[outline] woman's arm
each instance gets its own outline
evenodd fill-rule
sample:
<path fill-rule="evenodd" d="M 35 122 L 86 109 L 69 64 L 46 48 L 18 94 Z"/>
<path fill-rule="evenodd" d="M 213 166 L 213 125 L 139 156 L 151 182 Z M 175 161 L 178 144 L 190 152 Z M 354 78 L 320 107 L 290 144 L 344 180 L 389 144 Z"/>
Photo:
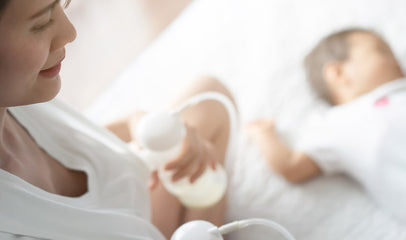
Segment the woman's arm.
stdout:
<path fill-rule="evenodd" d="M 125 142 L 130 142 L 134 140 L 135 139 L 132 139 L 130 128 L 131 130 L 131 125 L 136 125 L 136 122 L 145 115 L 145 112 L 139 111 L 136 112 L 126 117 L 124 117 L 108 124 L 104 126 Z"/>
<path fill-rule="evenodd" d="M 230 130 L 229 116 L 223 105 L 215 101 L 204 101 L 190 108 L 183 112 L 181 117 L 187 128 L 187 137 L 185 138 L 183 151 L 177 159 L 174 159 L 168 163 L 167 167 L 175 169 L 175 178 L 177 179 L 183 176 L 187 176 L 194 180 L 200 175 L 207 165 L 216 162 L 220 164 L 224 164 L 225 157 L 229 140 Z M 212 223 L 219 226 L 224 224 L 224 218 L 226 207 L 226 201 L 225 197 L 219 202 L 213 206 L 205 209 L 188 209 L 183 206 L 176 197 L 172 196 L 157 179 L 156 174 L 153 174 L 153 183 L 150 191 L 152 210 L 152 221 L 161 231 L 165 236 L 169 239 L 175 229 L 185 222 L 198 219 L 210 221 Z M 193 81 L 191 86 L 186 87 L 184 92 L 174 102 L 171 106 L 178 106 L 187 99 L 200 93 L 210 91 L 214 91 L 222 94 L 233 100 L 232 96 L 225 86 L 220 83 L 216 78 L 203 76 Z M 107 127 L 125 141 L 132 141 L 130 129 L 136 126 L 137 118 L 130 117 L 116 122 L 107 126 Z"/>

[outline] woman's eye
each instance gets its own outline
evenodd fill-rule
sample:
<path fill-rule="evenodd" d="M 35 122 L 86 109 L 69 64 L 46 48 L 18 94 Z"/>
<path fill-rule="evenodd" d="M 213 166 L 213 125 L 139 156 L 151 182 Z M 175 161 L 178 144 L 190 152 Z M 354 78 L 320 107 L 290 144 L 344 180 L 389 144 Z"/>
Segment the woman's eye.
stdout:
<path fill-rule="evenodd" d="M 47 29 L 49 27 L 54 23 L 54 19 L 51 18 L 47 23 L 36 26 L 35 25 L 32 29 L 34 32 L 38 32 L 43 31 Z"/>

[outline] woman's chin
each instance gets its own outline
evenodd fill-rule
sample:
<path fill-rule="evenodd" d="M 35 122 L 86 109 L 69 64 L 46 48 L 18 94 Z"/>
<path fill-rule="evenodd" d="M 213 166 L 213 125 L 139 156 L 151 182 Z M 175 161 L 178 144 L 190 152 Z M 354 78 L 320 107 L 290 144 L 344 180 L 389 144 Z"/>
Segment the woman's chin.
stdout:
<path fill-rule="evenodd" d="M 49 101 L 53 99 L 57 96 L 60 91 L 61 87 L 61 80 L 59 75 L 51 79 L 42 79 L 40 80 L 40 84 L 37 85 L 37 88 L 35 92 L 34 90 L 34 96 L 33 96 L 35 103 L 45 102 Z"/>

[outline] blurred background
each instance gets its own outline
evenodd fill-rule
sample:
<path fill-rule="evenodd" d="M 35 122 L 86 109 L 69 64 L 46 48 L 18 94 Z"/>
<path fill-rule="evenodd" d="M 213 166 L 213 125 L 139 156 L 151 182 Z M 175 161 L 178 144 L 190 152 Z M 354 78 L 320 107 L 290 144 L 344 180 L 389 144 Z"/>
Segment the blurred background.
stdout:
<path fill-rule="evenodd" d="M 385 37 L 404 67 L 406 60 L 406 35 L 401 33 L 406 27 L 405 0 L 305 0 L 147 0 L 74 0 L 66 12 L 78 30 L 78 39 L 67 47 L 67 54 L 62 71 L 63 85 L 59 97 L 95 119 L 105 122 L 137 109 L 149 110 L 165 103 L 195 76 L 201 74 L 208 74 L 218 77 L 234 94 L 244 119 L 256 118 L 266 115 L 271 115 L 284 125 L 297 126 L 293 120 L 301 117 L 295 113 L 304 113 L 317 108 L 320 104 L 308 90 L 304 80 L 301 63 L 304 56 L 322 37 L 332 32 L 348 27 L 363 27 L 375 30 Z"/>
<path fill-rule="evenodd" d="M 406 0 L 401 0 L 72 0 L 72 6 L 66 11 L 79 32 L 77 40 L 68 46 L 62 73 L 62 90 L 59 96 L 100 125 L 137 110 L 151 111 L 163 107 L 199 75 L 213 75 L 229 88 L 237 103 L 242 123 L 259 118 L 274 118 L 277 129 L 288 142 L 294 145 L 306 118 L 315 114 L 321 114 L 329 107 L 314 96 L 305 82 L 302 64 L 303 57 L 323 37 L 332 32 L 351 27 L 362 27 L 375 30 L 387 40 L 404 69 L 406 65 Z M 227 221 L 252 217 L 261 217 L 275 220 L 289 229 L 300 240 L 337 240 L 348 239 L 393 240 L 406 239 L 406 230 L 372 202 L 359 185 L 344 176 L 320 178 L 302 185 L 290 185 L 269 171 L 256 150 L 247 142 L 243 142 L 243 147 L 235 152 L 235 156 L 227 167 L 230 181 L 228 194 Z M 249 230 L 233 235 L 232 240 L 255 239 L 277 239 L 265 232 L 263 238 L 253 237 Z"/>
<path fill-rule="evenodd" d="M 86 109 L 95 98 L 143 51 L 180 13 L 192 0 L 120 0 L 116 1 L 108 0 L 73 0 L 66 12 L 76 28 L 78 34 L 76 40 L 67 47 L 67 57 L 64 61 L 61 74 L 63 81 L 60 97 L 80 110 Z"/>
<path fill-rule="evenodd" d="M 252 105 L 261 97 L 274 106 L 259 110 L 268 114 L 273 114 L 293 105 L 292 91 L 296 91 L 299 103 L 314 101 L 303 92 L 301 65 L 302 58 L 320 38 L 334 31 L 347 27 L 359 26 L 373 29 L 384 35 L 391 45 L 404 66 L 406 55 L 406 35 L 401 33 L 406 28 L 405 5 L 404 0 L 325 0 L 178 0 L 73 0 L 67 12 L 78 32 L 77 40 L 67 47 L 67 57 L 64 62 L 61 74 L 64 83 L 59 97 L 81 111 L 100 112 L 104 109 L 120 108 L 122 110 L 112 111 L 108 119 L 112 119 L 116 115 L 121 115 L 136 108 L 150 108 L 172 96 L 174 91 L 184 85 L 191 76 L 201 74 L 210 74 L 219 77 L 232 91 L 236 96 L 237 100 L 244 99 L 240 109 L 252 115 Z M 124 106 L 131 101 L 132 108 Z"/>

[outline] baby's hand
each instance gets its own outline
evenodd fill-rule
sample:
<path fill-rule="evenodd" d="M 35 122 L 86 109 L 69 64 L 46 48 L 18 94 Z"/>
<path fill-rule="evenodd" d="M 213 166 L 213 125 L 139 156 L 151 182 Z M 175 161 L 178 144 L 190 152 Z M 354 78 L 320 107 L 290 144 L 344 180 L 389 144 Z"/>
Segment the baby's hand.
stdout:
<path fill-rule="evenodd" d="M 271 120 L 260 120 L 248 124 L 246 128 L 248 136 L 257 144 L 261 153 L 275 172 L 281 175 L 290 182 L 295 183 L 303 182 L 321 174 L 321 170 L 315 162 L 304 153 L 292 150 L 288 145 L 283 142 L 276 131 L 274 122 Z"/>
<path fill-rule="evenodd" d="M 207 140 L 199 136 L 193 128 L 186 125 L 187 133 L 183 143 L 183 148 L 181 154 L 177 158 L 170 161 L 164 166 L 165 170 L 173 170 L 174 173 L 171 180 L 176 181 L 184 177 L 189 177 L 190 182 L 193 183 L 205 170 L 208 165 L 213 169 L 215 169 L 217 160 L 215 156 L 214 149 L 211 143 Z"/>
<path fill-rule="evenodd" d="M 259 120 L 247 124 L 246 129 L 248 135 L 259 148 L 260 152 L 265 158 L 271 166 L 275 166 L 275 163 L 286 161 L 290 156 L 291 152 L 283 142 L 277 133 L 275 129 L 275 125 L 273 120 Z"/>
<path fill-rule="evenodd" d="M 277 137 L 275 129 L 275 125 L 273 120 L 259 120 L 252 122 L 248 123 L 246 126 L 246 131 L 249 137 L 259 146 L 264 145 L 268 146 L 272 140 L 273 138 Z"/>

